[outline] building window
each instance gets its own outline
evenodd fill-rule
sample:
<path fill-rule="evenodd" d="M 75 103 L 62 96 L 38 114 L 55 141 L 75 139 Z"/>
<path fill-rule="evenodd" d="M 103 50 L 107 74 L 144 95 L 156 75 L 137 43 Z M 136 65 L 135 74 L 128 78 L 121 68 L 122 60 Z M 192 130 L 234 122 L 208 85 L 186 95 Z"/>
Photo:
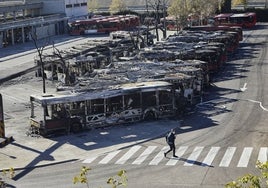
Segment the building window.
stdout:
<path fill-rule="evenodd" d="M 81 6 L 87 6 L 87 2 L 83 2 L 85 3 L 81 3 Z"/>
<path fill-rule="evenodd" d="M 72 8 L 72 4 L 68 4 L 67 3 L 66 8 Z"/>
<path fill-rule="evenodd" d="M 78 3 L 73 5 L 75 6 L 73 7 L 79 7 L 81 5 Z"/>

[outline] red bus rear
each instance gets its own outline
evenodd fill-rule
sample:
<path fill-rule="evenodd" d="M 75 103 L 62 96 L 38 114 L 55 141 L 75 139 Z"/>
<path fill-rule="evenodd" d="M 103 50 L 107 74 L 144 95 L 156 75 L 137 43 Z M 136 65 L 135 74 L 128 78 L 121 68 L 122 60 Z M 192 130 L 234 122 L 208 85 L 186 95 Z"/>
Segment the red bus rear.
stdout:
<path fill-rule="evenodd" d="M 234 26 L 238 26 L 244 28 L 251 28 L 255 26 L 257 21 L 257 18 L 256 13 L 252 12 L 247 12 L 249 13 L 242 13 L 238 14 L 228 13 L 216 15 L 214 18 L 216 25 L 221 25 Z"/>

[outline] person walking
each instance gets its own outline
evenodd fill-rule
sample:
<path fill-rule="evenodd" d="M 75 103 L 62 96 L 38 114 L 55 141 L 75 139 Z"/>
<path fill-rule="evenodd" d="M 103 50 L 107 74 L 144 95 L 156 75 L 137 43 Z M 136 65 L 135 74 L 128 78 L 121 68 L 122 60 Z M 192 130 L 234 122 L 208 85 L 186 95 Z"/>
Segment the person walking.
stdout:
<path fill-rule="evenodd" d="M 173 157 L 177 157 L 175 154 L 176 150 L 175 143 L 176 136 L 175 134 L 175 130 L 173 129 L 169 130 L 171 131 L 166 135 L 166 139 L 168 146 L 169 144 L 170 149 L 166 152 L 164 152 L 164 156 L 166 157 L 166 156 L 169 152 L 173 151 Z"/>

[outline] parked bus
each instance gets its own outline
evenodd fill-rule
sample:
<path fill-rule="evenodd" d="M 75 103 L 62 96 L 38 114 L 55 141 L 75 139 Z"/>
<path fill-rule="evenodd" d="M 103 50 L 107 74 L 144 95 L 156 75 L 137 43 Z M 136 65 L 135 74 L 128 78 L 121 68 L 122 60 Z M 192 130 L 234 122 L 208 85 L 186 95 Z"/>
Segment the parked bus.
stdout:
<path fill-rule="evenodd" d="M 234 26 L 238 26 L 244 28 L 251 28 L 255 26 L 257 21 L 257 17 L 256 13 L 252 12 L 247 12 L 249 13 L 238 13 L 240 14 L 227 13 L 216 15 L 214 18 L 216 25 L 223 25 Z"/>
<path fill-rule="evenodd" d="M 82 92 L 74 92 L 66 91 L 60 92 L 50 95 L 30 95 L 31 110 L 30 125 L 32 132 L 37 132 L 43 136 L 55 131 L 78 132 L 85 129 L 95 128 L 105 126 L 132 122 L 174 116 L 176 111 L 175 102 L 175 93 L 171 83 L 163 81 L 150 81 L 146 82 L 142 82 L 123 84 L 108 89 L 94 90 Z"/>
<path fill-rule="evenodd" d="M 106 33 L 109 33 L 113 31 L 124 30 L 133 28 L 137 26 L 139 26 L 140 22 L 139 17 L 135 15 L 115 15 L 113 16 L 103 16 L 95 17 L 90 19 L 82 20 L 77 20 L 70 23 L 69 24 L 69 34 L 72 35 L 97 34 Z"/>

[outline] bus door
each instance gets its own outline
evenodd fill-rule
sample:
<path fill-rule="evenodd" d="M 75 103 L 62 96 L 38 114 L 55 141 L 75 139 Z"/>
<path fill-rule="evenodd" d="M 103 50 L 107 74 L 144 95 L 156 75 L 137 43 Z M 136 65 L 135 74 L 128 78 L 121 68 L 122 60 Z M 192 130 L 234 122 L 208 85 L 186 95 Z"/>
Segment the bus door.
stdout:
<path fill-rule="evenodd" d="M 120 115 L 125 122 L 133 122 L 141 120 L 142 115 L 141 104 L 141 98 L 139 90 L 138 92 L 131 93 L 123 95 L 123 101 L 124 105 L 123 106 L 123 110 L 120 114 Z"/>
<path fill-rule="evenodd" d="M 94 99 L 86 101 L 87 116 L 86 117 L 86 124 L 90 127 L 94 127 L 92 126 L 97 125 L 102 126 L 105 122 L 106 117 L 105 116 L 105 100 L 101 98 L 99 99 Z"/>

